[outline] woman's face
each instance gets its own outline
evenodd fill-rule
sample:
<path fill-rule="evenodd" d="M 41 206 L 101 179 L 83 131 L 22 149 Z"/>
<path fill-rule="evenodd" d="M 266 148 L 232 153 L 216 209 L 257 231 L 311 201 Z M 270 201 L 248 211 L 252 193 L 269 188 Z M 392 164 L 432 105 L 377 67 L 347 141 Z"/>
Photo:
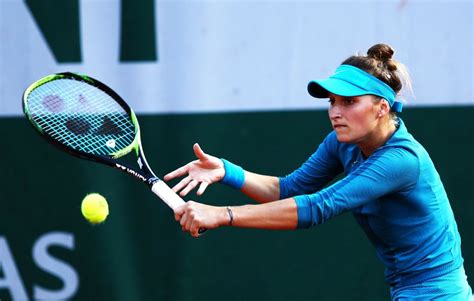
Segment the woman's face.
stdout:
<path fill-rule="evenodd" d="M 345 143 L 362 143 L 370 139 L 377 128 L 380 119 L 381 105 L 381 101 L 378 102 L 374 101 L 380 97 L 372 95 L 367 95 L 348 97 L 341 96 L 329 93 L 329 100 L 330 106 L 328 111 L 330 120 L 333 128 L 336 132 L 338 141 Z"/>

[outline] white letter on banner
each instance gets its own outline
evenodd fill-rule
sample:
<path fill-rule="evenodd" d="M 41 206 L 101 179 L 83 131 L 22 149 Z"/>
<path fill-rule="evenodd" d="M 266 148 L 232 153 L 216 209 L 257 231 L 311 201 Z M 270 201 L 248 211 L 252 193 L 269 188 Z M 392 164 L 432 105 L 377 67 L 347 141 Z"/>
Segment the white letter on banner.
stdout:
<path fill-rule="evenodd" d="M 49 290 L 35 285 L 33 288 L 33 299 L 54 300 L 63 300 L 72 298 L 78 289 L 79 283 L 79 278 L 77 273 L 71 266 L 64 262 L 54 258 L 47 252 L 48 246 L 57 245 L 70 249 L 74 249 L 74 239 L 73 234 L 61 232 L 54 232 L 43 235 L 38 239 L 33 248 L 33 257 L 36 264 L 45 271 L 55 275 L 63 281 L 64 287 L 58 291 Z"/>
<path fill-rule="evenodd" d="M 15 300 L 27 301 L 28 299 L 27 293 L 24 287 L 22 280 L 18 271 L 13 257 L 8 246 L 7 240 L 4 237 L 0 236 L 0 270 L 3 271 L 4 278 L 0 278 L 0 289 L 9 289 L 12 299 Z"/>

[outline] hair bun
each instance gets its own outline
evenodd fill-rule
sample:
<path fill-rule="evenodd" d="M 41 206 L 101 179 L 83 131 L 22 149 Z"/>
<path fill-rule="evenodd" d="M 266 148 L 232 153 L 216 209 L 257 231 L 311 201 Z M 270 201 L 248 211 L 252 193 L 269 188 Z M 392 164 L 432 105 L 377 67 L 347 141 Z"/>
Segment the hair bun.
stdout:
<path fill-rule="evenodd" d="M 389 45 L 385 44 L 376 44 L 368 49 L 367 53 L 368 57 L 370 57 L 381 61 L 386 62 L 391 59 L 394 53 L 394 49 Z"/>
<path fill-rule="evenodd" d="M 394 54 L 394 50 L 390 45 L 380 43 L 382 44 L 377 44 L 369 48 L 367 52 L 367 56 L 376 60 L 380 61 L 385 65 L 388 70 L 389 71 L 393 71 L 397 70 L 397 63 L 393 61 L 392 62 L 392 57 Z"/>

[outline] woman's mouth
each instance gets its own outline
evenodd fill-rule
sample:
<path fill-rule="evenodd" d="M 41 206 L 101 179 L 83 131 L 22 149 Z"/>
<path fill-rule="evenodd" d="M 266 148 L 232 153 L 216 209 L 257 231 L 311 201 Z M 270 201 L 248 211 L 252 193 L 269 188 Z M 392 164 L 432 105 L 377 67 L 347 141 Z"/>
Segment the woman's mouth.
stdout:
<path fill-rule="evenodd" d="M 346 125 L 336 124 L 334 125 L 333 126 L 334 129 L 340 129 L 348 127 Z"/>

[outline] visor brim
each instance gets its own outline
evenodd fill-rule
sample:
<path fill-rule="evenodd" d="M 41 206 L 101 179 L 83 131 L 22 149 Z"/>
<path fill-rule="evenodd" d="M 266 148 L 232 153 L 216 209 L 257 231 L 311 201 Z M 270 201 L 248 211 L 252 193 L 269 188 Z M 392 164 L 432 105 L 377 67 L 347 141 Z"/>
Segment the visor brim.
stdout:
<path fill-rule="evenodd" d="M 346 81 L 334 78 L 327 78 L 329 79 L 318 80 L 314 80 L 309 83 L 307 88 L 310 95 L 316 98 L 328 98 L 328 94 L 330 93 L 342 96 L 356 96 L 368 94 L 372 94 L 365 90 Z"/>

